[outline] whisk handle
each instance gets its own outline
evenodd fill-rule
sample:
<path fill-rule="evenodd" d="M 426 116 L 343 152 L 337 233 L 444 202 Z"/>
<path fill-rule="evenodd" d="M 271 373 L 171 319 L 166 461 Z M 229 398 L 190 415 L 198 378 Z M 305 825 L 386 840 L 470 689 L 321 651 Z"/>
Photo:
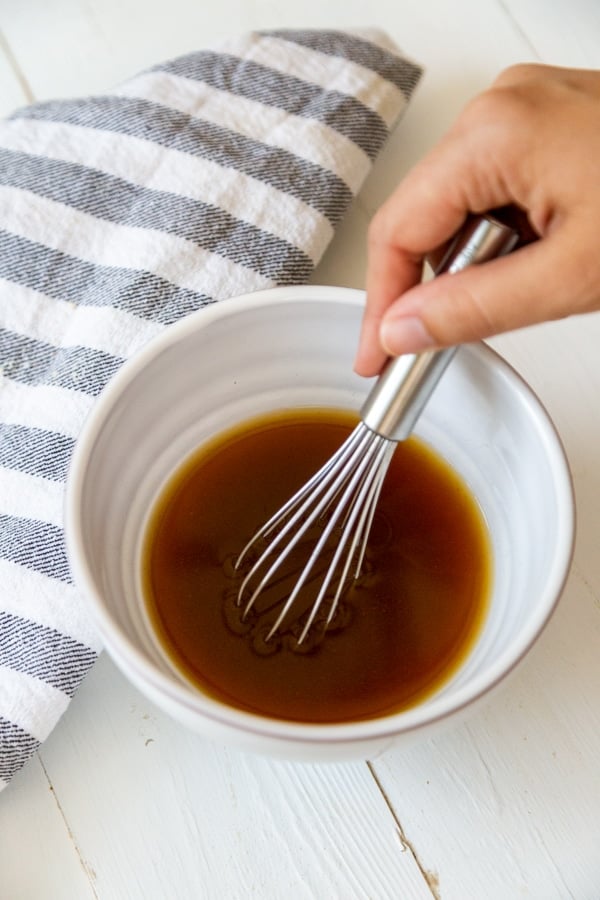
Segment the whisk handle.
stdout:
<path fill-rule="evenodd" d="M 418 354 L 409 354 L 389 359 L 361 409 L 361 418 L 365 425 L 373 431 L 392 441 L 404 440 L 409 436 L 430 396 L 458 348 L 452 347 L 439 350 L 424 351 Z M 469 218 L 450 244 L 435 272 L 436 276 L 446 272 L 455 273 L 472 264 L 481 263 L 510 252 L 519 240 L 519 232 L 493 215 L 487 214 Z"/>

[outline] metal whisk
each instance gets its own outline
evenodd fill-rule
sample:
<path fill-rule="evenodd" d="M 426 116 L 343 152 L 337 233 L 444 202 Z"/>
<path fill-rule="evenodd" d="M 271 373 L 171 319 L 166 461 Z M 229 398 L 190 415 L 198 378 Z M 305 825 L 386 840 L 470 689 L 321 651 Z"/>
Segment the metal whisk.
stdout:
<path fill-rule="evenodd" d="M 252 549 L 271 538 L 242 580 L 237 599 L 238 606 L 244 605 L 243 620 L 248 615 L 259 597 L 273 582 L 285 561 L 299 544 L 316 534 L 313 545 L 295 583 L 265 639 L 269 640 L 284 622 L 304 585 L 315 578 L 326 543 L 335 535 L 336 544 L 298 638 L 298 645 L 303 643 L 328 593 L 330 601 L 325 623 L 325 629 L 333 618 L 346 584 L 359 576 L 376 507 L 386 472 L 398 442 L 408 437 L 430 396 L 457 349 L 453 347 L 437 351 L 427 351 L 414 355 L 405 355 L 388 361 L 360 410 L 361 421 L 336 453 L 288 502 L 257 531 L 239 555 L 235 565 L 238 571 Z M 510 252 L 518 240 L 518 232 L 490 214 L 469 218 L 452 243 L 434 274 L 455 273 L 472 264 L 483 262 Z"/>

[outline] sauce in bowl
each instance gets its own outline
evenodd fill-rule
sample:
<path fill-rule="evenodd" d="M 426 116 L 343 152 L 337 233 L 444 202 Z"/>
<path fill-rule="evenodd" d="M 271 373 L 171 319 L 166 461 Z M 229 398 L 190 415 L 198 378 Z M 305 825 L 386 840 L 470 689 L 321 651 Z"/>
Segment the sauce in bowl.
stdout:
<path fill-rule="evenodd" d="M 305 409 L 273 413 L 245 423 L 205 444 L 174 473 L 152 511 L 145 536 L 141 564 L 144 597 L 153 627 L 166 654 L 187 680 L 212 697 L 244 710 L 281 719 L 318 723 L 348 722 L 397 712 L 418 703 L 445 683 L 467 657 L 484 621 L 491 590 L 492 568 L 491 542 L 481 510 L 462 478 L 433 450 L 414 436 L 397 446 L 380 497 L 361 576 L 343 594 L 340 607 L 326 633 L 316 627 L 301 645 L 297 644 L 298 622 L 294 615 L 278 635 L 264 642 L 275 610 L 288 594 L 297 572 L 286 571 L 245 620 L 236 601 L 242 575 L 234 571 L 234 561 L 252 534 L 334 453 L 356 423 L 356 417 L 342 411 Z"/>

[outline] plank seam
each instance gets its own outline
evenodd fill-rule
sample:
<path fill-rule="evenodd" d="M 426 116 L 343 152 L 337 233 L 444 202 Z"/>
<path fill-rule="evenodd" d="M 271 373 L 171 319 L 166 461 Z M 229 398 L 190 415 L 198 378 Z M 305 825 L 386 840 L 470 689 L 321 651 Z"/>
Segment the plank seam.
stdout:
<path fill-rule="evenodd" d="M 420 860 L 413 845 L 408 838 L 393 806 L 382 784 L 377 775 L 373 764 L 367 760 L 367 766 L 374 781 L 382 796 L 395 823 L 398 835 L 402 848 L 403 852 L 409 852 L 413 858 L 432 896 L 433 900 L 441 900 L 441 895 L 439 891 L 439 879 L 437 873 L 427 869 Z"/>
<path fill-rule="evenodd" d="M 535 45 L 529 35 L 524 29 L 513 13 L 506 0 L 498 0 L 498 4 L 503 13 L 505 14 L 517 33 L 525 42 L 530 49 L 532 54 L 537 61 L 541 62 L 542 58 Z"/>
<path fill-rule="evenodd" d="M 37 755 L 43 772 L 63 822 L 69 838 L 74 848 L 81 866 L 86 876 L 93 896 L 95 900 L 99 900 L 99 896 L 95 889 L 93 881 L 94 875 L 93 871 L 84 858 L 78 843 L 70 826 L 68 820 L 54 788 L 48 772 L 39 753 Z"/>
<path fill-rule="evenodd" d="M 27 103 L 32 104 L 36 99 L 28 80 L 22 70 L 4 33 L 0 29 L 0 49 L 4 54 L 9 65 L 25 97 Z"/>

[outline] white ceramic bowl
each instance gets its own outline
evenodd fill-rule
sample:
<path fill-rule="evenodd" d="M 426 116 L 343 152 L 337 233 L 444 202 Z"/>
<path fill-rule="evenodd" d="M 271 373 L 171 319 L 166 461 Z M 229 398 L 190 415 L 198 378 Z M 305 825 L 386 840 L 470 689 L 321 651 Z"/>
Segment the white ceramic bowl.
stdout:
<path fill-rule="evenodd" d="M 216 432 L 261 412 L 295 405 L 334 406 L 358 409 L 371 384 L 351 371 L 365 296 L 361 292 L 333 287 L 295 287 L 260 292 L 216 304 L 172 326 L 125 365 L 100 397 L 77 443 L 68 479 L 66 509 L 67 544 L 73 574 L 86 598 L 109 654 L 138 688 L 173 717 L 205 735 L 268 754 L 307 760 L 371 758 L 397 742 L 431 734 L 440 724 L 459 717 L 498 684 L 525 655 L 551 615 L 568 572 L 574 536 L 574 508 L 570 474 L 559 439 L 545 411 L 522 379 L 490 349 L 480 344 L 460 348 L 423 414 L 415 431 L 461 473 L 481 505 L 493 539 L 494 583 L 489 615 L 474 648 L 454 677 L 430 698 L 401 713 L 350 724 L 314 725 L 274 720 L 231 708 L 205 695 L 176 673 L 161 651 L 147 622 L 136 575 L 141 532 L 147 511 L 169 474 L 192 450 Z"/>

